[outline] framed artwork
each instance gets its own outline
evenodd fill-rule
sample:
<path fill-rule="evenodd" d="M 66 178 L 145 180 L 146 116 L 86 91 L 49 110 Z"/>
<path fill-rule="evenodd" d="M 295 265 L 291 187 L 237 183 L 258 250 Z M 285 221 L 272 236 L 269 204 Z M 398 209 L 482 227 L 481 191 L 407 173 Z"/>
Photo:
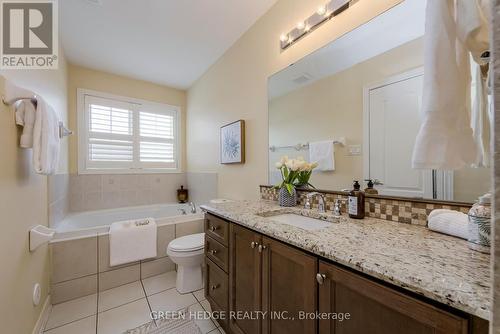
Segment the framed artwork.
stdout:
<path fill-rule="evenodd" d="M 221 164 L 230 164 L 245 163 L 245 124 L 244 120 L 239 120 L 232 123 L 222 126 L 220 132 L 220 158 Z"/>

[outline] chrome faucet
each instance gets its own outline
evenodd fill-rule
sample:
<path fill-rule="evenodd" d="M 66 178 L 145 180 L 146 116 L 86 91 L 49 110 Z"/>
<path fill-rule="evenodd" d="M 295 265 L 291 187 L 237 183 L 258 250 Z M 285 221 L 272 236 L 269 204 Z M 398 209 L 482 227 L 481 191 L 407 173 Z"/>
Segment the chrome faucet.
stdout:
<path fill-rule="evenodd" d="M 192 202 L 189 203 L 190 207 L 190 212 L 194 214 L 195 213 L 197 212 L 196 205 Z"/>
<path fill-rule="evenodd" d="M 306 203 L 305 208 L 307 209 L 311 207 L 309 200 L 309 199 L 314 197 L 315 196 L 319 196 L 318 211 L 322 213 L 325 213 L 326 211 L 326 204 L 324 195 L 318 192 L 313 192 L 306 195 Z"/>
<path fill-rule="evenodd" d="M 335 217 L 340 217 L 342 213 L 341 210 L 341 203 L 340 199 L 337 199 L 335 202 L 334 206 L 333 213 Z"/>

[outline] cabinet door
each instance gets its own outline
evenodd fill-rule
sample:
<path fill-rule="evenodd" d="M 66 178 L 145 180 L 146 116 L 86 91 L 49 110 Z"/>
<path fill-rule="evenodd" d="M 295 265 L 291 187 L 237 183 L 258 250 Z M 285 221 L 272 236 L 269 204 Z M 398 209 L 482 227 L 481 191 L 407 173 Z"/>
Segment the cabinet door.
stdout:
<path fill-rule="evenodd" d="M 263 237 L 263 245 L 258 248 L 263 253 L 263 284 L 262 289 L 263 311 L 267 312 L 263 324 L 263 333 L 268 334 L 315 334 L 317 330 L 317 319 L 304 319 L 302 315 L 314 313 L 317 309 L 317 286 L 316 277 L 318 259 L 288 245 Z"/>
<path fill-rule="evenodd" d="M 261 311 L 261 255 L 258 251 L 258 247 L 261 243 L 261 238 L 259 234 L 231 223 L 230 230 L 230 266 L 229 270 L 230 288 L 229 294 L 230 310 L 235 315 L 238 311 L 240 315 L 251 314 L 247 312 Z M 230 317 L 229 324 L 231 331 L 236 334 L 261 334 L 261 321 L 244 317 Z"/>
<path fill-rule="evenodd" d="M 401 293 L 351 272 L 327 263 L 320 262 L 319 271 L 322 276 L 323 283 L 319 285 L 319 313 L 350 314 L 349 319 L 339 320 L 332 319 L 319 321 L 319 334 L 356 334 L 360 333 L 383 334 L 466 334 L 468 324 L 466 319 L 459 317 Z"/>

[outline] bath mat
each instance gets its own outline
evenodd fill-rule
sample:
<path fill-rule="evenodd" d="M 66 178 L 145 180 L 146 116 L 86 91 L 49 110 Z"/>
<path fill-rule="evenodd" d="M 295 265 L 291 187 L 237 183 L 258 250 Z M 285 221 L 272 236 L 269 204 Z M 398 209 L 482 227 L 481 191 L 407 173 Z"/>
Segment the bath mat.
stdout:
<path fill-rule="evenodd" d="M 122 334 L 202 334 L 201 330 L 195 322 L 187 317 L 185 319 L 167 319 L 158 321 L 158 326 L 153 322 L 148 323 L 140 326 L 136 328 L 128 330 Z"/>

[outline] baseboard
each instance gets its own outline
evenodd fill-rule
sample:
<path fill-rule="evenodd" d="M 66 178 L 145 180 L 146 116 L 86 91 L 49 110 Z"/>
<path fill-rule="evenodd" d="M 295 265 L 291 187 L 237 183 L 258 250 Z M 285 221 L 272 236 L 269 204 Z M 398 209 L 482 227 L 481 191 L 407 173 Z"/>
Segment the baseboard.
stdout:
<path fill-rule="evenodd" d="M 50 295 L 48 295 L 44 302 L 43 306 L 38 319 L 33 330 L 32 334 L 42 334 L 44 329 L 44 327 L 47 321 L 52 307 L 50 297 Z"/>

